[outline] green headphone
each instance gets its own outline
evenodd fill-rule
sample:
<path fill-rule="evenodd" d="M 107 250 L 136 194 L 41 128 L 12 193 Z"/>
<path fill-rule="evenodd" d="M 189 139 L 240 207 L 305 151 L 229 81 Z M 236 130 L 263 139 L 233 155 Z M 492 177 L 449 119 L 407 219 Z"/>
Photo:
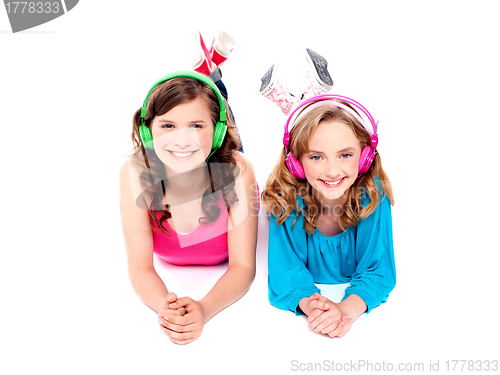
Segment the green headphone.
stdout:
<path fill-rule="evenodd" d="M 212 144 L 212 151 L 209 157 L 218 149 L 220 148 L 222 144 L 227 131 L 225 102 L 219 90 L 212 80 L 206 76 L 197 72 L 185 71 L 178 71 L 166 75 L 157 80 L 150 89 L 143 103 L 141 110 L 141 124 L 139 128 L 140 137 L 146 149 L 154 149 L 153 138 L 150 129 L 144 125 L 144 120 L 147 115 L 147 102 L 152 91 L 155 87 L 164 82 L 173 78 L 182 77 L 192 78 L 202 82 L 210 87 L 216 95 L 219 101 L 220 113 L 219 120 L 215 126 Z"/>

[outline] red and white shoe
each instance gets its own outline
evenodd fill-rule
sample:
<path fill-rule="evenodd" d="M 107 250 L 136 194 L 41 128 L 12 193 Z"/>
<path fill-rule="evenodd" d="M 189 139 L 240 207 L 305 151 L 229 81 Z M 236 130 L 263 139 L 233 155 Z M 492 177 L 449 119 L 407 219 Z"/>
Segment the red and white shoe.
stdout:
<path fill-rule="evenodd" d="M 214 70 L 215 66 L 212 61 L 210 53 L 205 44 L 200 32 L 196 29 L 194 32 L 194 52 L 192 56 L 192 60 L 191 65 L 195 71 L 208 76 Z"/>
<path fill-rule="evenodd" d="M 211 46 L 210 50 L 211 58 L 212 62 L 217 66 L 221 65 L 228 59 L 229 55 L 236 45 L 236 41 L 226 32 L 221 29 L 214 39 Z"/>

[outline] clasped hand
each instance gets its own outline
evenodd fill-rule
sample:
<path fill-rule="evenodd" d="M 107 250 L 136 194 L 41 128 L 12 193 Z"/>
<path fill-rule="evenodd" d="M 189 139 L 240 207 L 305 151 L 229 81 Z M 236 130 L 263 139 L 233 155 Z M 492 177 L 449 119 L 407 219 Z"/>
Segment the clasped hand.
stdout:
<path fill-rule="evenodd" d="M 171 341 L 177 344 L 184 345 L 196 340 L 201 334 L 204 326 L 204 311 L 202 305 L 198 302 L 188 297 L 177 298 L 176 293 L 169 293 L 163 307 L 159 310 L 158 315 L 160 327 L 163 333 L 167 335 Z"/>
<path fill-rule="evenodd" d="M 307 316 L 308 314 L 309 328 L 315 332 L 325 334 L 331 337 L 342 337 L 351 329 L 353 321 L 348 315 L 343 313 L 339 307 L 339 305 L 331 301 L 318 293 L 313 293 L 305 302 L 302 309 Z"/>

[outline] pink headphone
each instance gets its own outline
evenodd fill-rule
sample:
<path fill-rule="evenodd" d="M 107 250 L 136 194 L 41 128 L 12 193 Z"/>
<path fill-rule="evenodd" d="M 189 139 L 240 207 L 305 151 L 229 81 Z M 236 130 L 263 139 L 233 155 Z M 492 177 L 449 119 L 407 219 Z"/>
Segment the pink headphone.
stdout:
<path fill-rule="evenodd" d="M 285 131 L 283 139 L 283 143 L 287 152 L 287 156 L 285 160 L 287 167 L 293 176 L 300 179 L 305 179 L 305 173 L 301 164 L 292 153 L 288 151 L 290 141 L 289 126 L 292 124 L 291 128 L 307 113 L 313 109 L 325 105 L 334 105 L 347 111 L 353 115 L 371 135 L 371 144 L 363 148 L 360 155 L 358 170 L 358 177 L 367 172 L 371 165 L 377 152 L 376 149 L 378 142 L 377 125 L 373 117 L 364 106 L 352 99 L 344 96 L 327 94 L 313 97 L 300 104 L 290 115 L 285 125 Z M 350 104 L 363 112 L 369 120 L 371 125 L 371 130 L 356 112 L 346 105 L 338 101 Z"/>

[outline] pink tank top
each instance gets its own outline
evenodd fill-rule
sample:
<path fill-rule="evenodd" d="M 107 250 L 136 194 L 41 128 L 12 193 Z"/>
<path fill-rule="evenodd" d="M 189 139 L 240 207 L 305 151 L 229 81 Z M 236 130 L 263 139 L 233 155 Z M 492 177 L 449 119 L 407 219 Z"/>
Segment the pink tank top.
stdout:
<path fill-rule="evenodd" d="M 197 226 L 195 230 L 187 234 L 179 234 L 174 231 L 167 221 L 164 221 L 164 227 L 173 233 L 169 236 L 158 230 L 153 230 L 154 253 L 162 259 L 172 264 L 179 265 L 213 265 L 221 263 L 228 259 L 227 230 L 228 213 L 221 193 L 221 197 L 217 203 L 222 210 L 217 220 L 209 224 L 201 224 Z M 153 220 L 153 228 L 159 228 L 154 221 Z M 160 217 L 160 212 L 156 215 Z"/>

